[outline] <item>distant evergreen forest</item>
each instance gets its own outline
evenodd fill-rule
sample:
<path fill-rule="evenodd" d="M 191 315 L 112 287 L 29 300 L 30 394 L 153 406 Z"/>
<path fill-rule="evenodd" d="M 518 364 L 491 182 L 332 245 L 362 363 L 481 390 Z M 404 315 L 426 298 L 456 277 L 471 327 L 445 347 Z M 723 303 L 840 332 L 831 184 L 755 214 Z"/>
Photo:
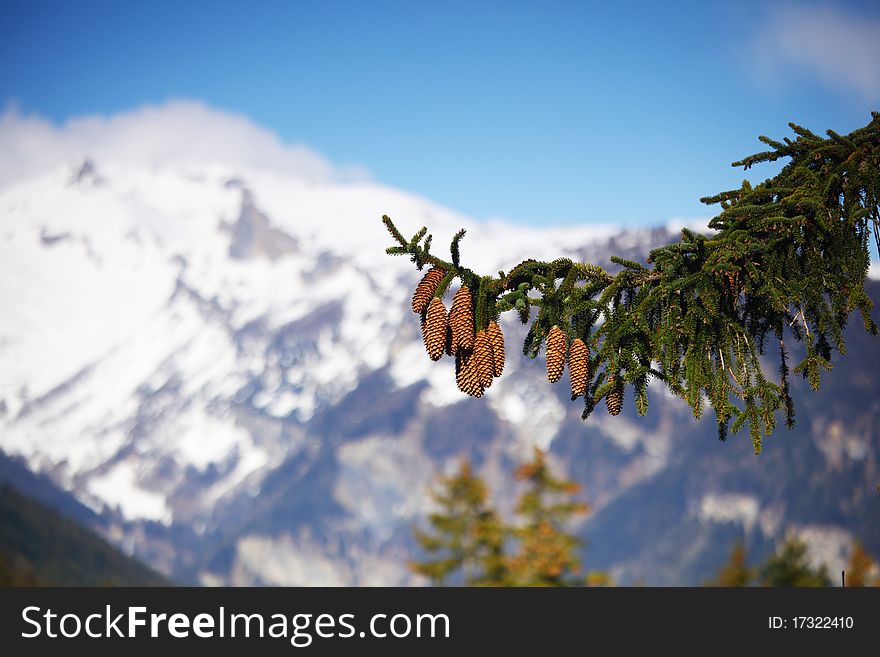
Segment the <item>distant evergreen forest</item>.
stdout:
<path fill-rule="evenodd" d="M 0 586 L 169 586 L 170 582 L 140 562 L 125 555 L 96 534 L 29 497 L 24 496 L 7 484 L 0 484 Z"/>

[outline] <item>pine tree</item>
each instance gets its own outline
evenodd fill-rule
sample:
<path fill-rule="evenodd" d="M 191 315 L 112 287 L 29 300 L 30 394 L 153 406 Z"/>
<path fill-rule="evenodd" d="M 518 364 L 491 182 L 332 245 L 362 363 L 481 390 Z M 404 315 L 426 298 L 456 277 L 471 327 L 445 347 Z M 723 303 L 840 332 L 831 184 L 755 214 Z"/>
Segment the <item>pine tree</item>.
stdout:
<path fill-rule="evenodd" d="M 483 480 L 473 474 L 469 463 L 464 461 L 456 475 L 444 478 L 432 495 L 440 509 L 428 517 L 433 533 L 415 529 L 415 536 L 422 549 L 434 558 L 410 563 L 411 569 L 431 580 L 435 585 L 456 584 L 471 586 L 606 586 L 613 584 L 607 572 L 591 571 L 585 576 L 580 576 L 579 540 L 565 530 L 574 517 L 588 512 L 588 505 L 571 499 L 581 490 L 577 484 L 555 477 L 550 471 L 543 453 L 536 449 L 533 460 L 519 467 L 515 477 L 529 486 L 519 499 L 515 514 L 523 521 L 515 526 L 507 525 L 488 503 L 489 492 Z M 513 555 L 508 552 L 512 544 L 518 547 Z"/>
<path fill-rule="evenodd" d="M 572 498 L 581 490 L 579 484 L 552 476 L 543 452 L 535 447 L 533 460 L 521 466 L 516 473 L 516 478 L 527 483 L 528 487 L 519 500 L 515 513 L 525 521 L 514 532 L 519 544 L 519 551 L 509 558 L 509 570 L 512 581 L 518 586 L 570 586 L 584 583 L 579 556 L 580 541 L 565 530 L 574 517 L 588 513 L 589 506 Z"/>
<path fill-rule="evenodd" d="M 483 330 L 502 313 L 515 310 L 523 324 L 531 324 L 523 345 L 524 354 L 536 358 L 543 343 L 556 356 L 560 329 L 567 344 L 580 338 L 592 353 L 583 416 L 585 420 L 604 396 L 613 413 L 624 386 L 632 386 L 635 407 L 642 416 L 647 412 L 647 385 L 656 378 L 691 406 L 695 418 L 701 417 L 705 398 L 714 409 L 720 438 L 747 427 L 756 453 L 775 428 L 779 412 L 790 429 L 795 419 L 789 379 L 791 373 L 802 375 L 815 391 L 820 387 L 822 370 L 832 369 L 832 351 L 845 352 L 843 333 L 851 311 L 859 310 L 867 332 L 878 333 L 870 314 L 872 304 L 863 286 L 870 262 L 868 243 L 871 235 L 880 247 L 880 113 L 874 112 L 868 125 L 843 136 L 829 130 L 823 138 L 796 124 L 789 124 L 797 138 L 780 141 L 759 137 L 770 149 L 733 163 L 747 170 L 758 163 L 789 160 L 778 174 L 753 187 L 747 180 L 739 188 L 701 199 L 708 204 L 719 204 L 722 211 L 709 222 L 710 236 L 684 229 L 678 242 L 654 249 L 644 264 L 612 256 L 617 272 L 564 258 L 544 262 L 528 259 L 495 276 L 478 274 L 460 264 L 461 230 L 452 238 L 450 262 L 431 254 L 431 236 L 424 227 L 407 241 L 387 215 L 382 219 L 396 243 L 387 253 L 410 256 L 419 270 L 428 264 L 445 273 L 432 295 L 441 296 L 452 279 L 459 279 L 472 296 L 475 331 Z M 765 372 L 761 361 L 771 342 L 779 362 L 777 379 Z M 804 344 L 799 361 L 791 368 L 786 340 Z M 558 366 L 547 370 L 552 381 Z"/>
<path fill-rule="evenodd" d="M 760 570 L 759 578 L 762 586 L 779 587 L 825 587 L 831 584 L 826 566 L 814 568 L 810 565 L 807 559 L 807 547 L 802 541 L 790 537 L 783 544 L 767 561 Z"/>
<path fill-rule="evenodd" d="M 726 587 L 745 587 L 750 585 L 755 575 L 754 569 L 750 568 L 747 564 L 747 555 L 744 543 L 739 539 L 733 546 L 728 562 L 718 570 L 714 579 L 707 582 L 707 586 Z"/>
<path fill-rule="evenodd" d="M 414 535 L 424 551 L 435 558 L 431 560 L 410 562 L 410 568 L 436 585 L 455 583 L 466 585 L 496 585 L 504 581 L 506 569 L 503 557 L 505 530 L 496 513 L 488 504 L 488 490 L 482 479 L 473 474 L 469 461 L 463 461 L 457 474 L 443 478 L 440 488 L 431 495 L 439 507 L 437 512 L 430 514 L 429 520 L 433 533 L 417 530 Z"/>
<path fill-rule="evenodd" d="M 880 587 L 880 568 L 877 563 L 865 549 L 861 541 L 856 541 L 853 547 L 849 561 L 845 571 L 845 586 L 854 588 L 870 586 L 873 587 Z"/>

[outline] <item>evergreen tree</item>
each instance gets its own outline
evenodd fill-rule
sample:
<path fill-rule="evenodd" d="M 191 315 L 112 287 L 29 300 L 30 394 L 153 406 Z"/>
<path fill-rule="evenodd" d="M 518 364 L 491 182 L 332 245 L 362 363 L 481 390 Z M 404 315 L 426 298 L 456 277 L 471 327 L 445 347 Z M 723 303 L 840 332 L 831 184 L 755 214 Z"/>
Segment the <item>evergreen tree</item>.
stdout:
<path fill-rule="evenodd" d="M 845 585 L 848 587 L 864 587 L 869 586 L 876 587 L 880 587 L 880 569 L 875 561 L 865 549 L 860 540 L 855 542 L 848 564 L 845 570 Z"/>
<path fill-rule="evenodd" d="M 535 447 L 533 460 L 521 466 L 515 473 L 516 478 L 527 483 L 528 487 L 519 500 L 515 511 L 525 522 L 514 531 L 519 544 L 519 551 L 509 559 L 510 576 L 517 586 L 570 586 L 583 583 L 583 578 L 579 576 L 581 567 L 578 551 L 581 541 L 565 531 L 572 519 L 589 511 L 588 505 L 571 499 L 582 489 L 578 484 L 552 476 L 543 452 Z"/>
<path fill-rule="evenodd" d="M 760 581 L 763 586 L 780 587 L 824 587 L 832 585 L 825 565 L 815 569 L 811 567 L 806 557 L 807 547 L 803 542 L 795 538 L 788 538 L 777 552 L 769 558 L 760 571 Z"/>
<path fill-rule="evenodd" d="M 440 509 L 428 516 L 433 534 L 416 529 L 415 537 L 423 549 L 435 559 L 409 564 L 413 571 L 426 577 L 435 585 L 453 584 L 474 585 L 500 585 L 505 581 L 504 546 L 505 530 L 496 513 L 488 504 L 488 490 L 482 479 L 473 474 L 469 461 L 463 461 L 457 474 L 443 478 L 440 487 L 432 496 Z"/>
<path fill-rule="evenodd" d="M 579 485 L 553 476 L 541 451 L 536 449 L 533 460 L 519 467 L 514 476 L 528 485 L 514 511 L 524 521 L 516 527 L 506 525 L 488 503 L 489 492 L 483 480 L 472 473 L 469 462 L 464 461 L 457 474 L 444 478 L 433 496 L 440 509 L 428 517 L 433 533 L 415 529 L 415 536 L 424 551 L 435 558 L 410 563 L 411 569 L 431 580 L 434 585 L 457 584 L 469 586 L 607 586 L 611 584 L 609 574 L 594 570 L 585 577 L 580 577 L 579 540 L 565 531 L 573 517 L 588 512 L 588 505 L 571 499 L 581 490 Z M 513 556 L 507 551 L 512 543 L 519 547 Z"/>
<path fill-rule="evenodd" d="M 684 228 L 679 241 L 653 250 L 644 264 L 612 256 L 618 272 L 564 258 L 547 262 L 527 260 L 496 276 L 478 274 L 460 263 L 461 230 L 453 237 L 449 262 L 431 253 L 432 236 L 423 228 L 407 241 L 387 215 L 382 219 L 397 244 L 386 250 L 391 254 L 409 255 L 419 270 L 430 264 L 432 273 L 412 304 L 426 327 L 426 298 L 441 299 L 456 279 L 465 293 L 456 296 L 455 335 L 487 335 L 502 313 L 515 310 L 523 324 L 531 324 L 522 350 L 534 359 L 544 348 L 550 382 L 558 381 L 567 360 L 572 379 L 572 399 L 584 397 L 584 420 L 604 397 L 609 413 L 618 415 L 628 386 L 636 409 L 642 416 L 647 412 L 649 379 L 658 379 L 690 405 L 696 419 L 702 415 L 705 398 L 715 410 L 720 438 L 748 426 L 756 454 L 782 412 L 787 426 L 793 426 L 795 409 L 789 392 L 789 374 L 803 374 L 814 390 L 819 388 L 821 371 L 832 369 L 832 351 L 845 352 L 843 331 L 851 311 L 858 309 L 868 332 L 877 333 L 864 283 L 870 262 L 868 245 L 871 234 L 880 246 L 880 113 L 874 112 L 870 124 L 843 137 L 829 129 L 826 139 L 791 123 L 796 139 L 759 137 L 771 149 L 733 163 L 747 170 L 757 163 L 788 159 L 780 173 L 753 187 L 747 180 L 737 189 L 701 199 L 708 204 L 720 204 L 721 212 L 709 222 L 710 237 Z M 464 393 L 480 397 L 503 367 L 503 340 L 462 341 L 441 328 L 446 306 L 435 303 L 425 344 L 433 360 L 447 353 L 455 357 L 457 384 Z M 779 364 L 776 380 L 762 369 L 761 359 L 771 342 Z M 797 363 L 789 365 L 791 343 L 802 343 Z"/>
<path fill-rule="evenodd" d="M 744 587 L 749 586 L 754 577 L 754 570 L 747 565 L 747 554 L 745 546 L 741 539 L 734 543 L 728 562 L 718 570 L 714 579 L 707 582 L 706 586 L 727 587 Z"/>
<path fill-rule="evenodd" d="M 615 585 L 610 575 L 607 571 L 599 571 L 595 570 L 587 573 L 585 581 L 586 586 L 593 587 L 607 587 Z"/>
<path fill-rule="evenodd" d="M 39 582 L 34 575 L 32 566 L 23 557 L 13 557 L 0 550 L 0 588 L 13 587 L 34 587 L 39 586 Z"/>

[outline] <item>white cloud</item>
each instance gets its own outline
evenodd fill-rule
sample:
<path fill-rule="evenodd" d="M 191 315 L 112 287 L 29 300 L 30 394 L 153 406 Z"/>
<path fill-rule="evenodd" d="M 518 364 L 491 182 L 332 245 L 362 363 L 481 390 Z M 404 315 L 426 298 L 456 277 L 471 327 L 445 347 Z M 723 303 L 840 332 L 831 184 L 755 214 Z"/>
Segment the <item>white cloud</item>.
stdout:
<path fill-rule="evenodd" d="M 198 101 L 178 100 L 159 105 L 151 105 L 109 116 L 90 116 L 74 118 L 59 126 L 41 117 L 24 115 L 13 105 L 0 116 L 0 188 L 32 175 L 89 157 L 97 161 L 114 161 L 162 164 L 198 165 L 216 163 L 257 167 L 319 180 L 344 180 L 369 178 L 366 171 L 358 167 L 338 167 L 305 146 L 285 143 L 275 134 L 253 123 L 246 117 L 211 108 Z"/>
<path fill-rule="evenodd" d="M 847 12 L 840 7 L 787 4 L 773 8 L 755 36 L 753 47 L 755 74 L 763 81 L 775 84 L 793 75 L 811 77 L 830 88 L 857 93 L 867 101 L 880 100 L 880 20 L 873 19 Z"/>

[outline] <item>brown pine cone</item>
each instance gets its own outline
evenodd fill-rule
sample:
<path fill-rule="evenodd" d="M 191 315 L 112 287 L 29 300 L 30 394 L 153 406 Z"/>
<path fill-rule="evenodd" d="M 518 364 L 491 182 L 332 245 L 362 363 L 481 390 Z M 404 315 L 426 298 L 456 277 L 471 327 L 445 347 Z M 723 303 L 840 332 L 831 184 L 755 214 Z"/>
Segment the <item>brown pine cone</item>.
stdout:
<path fill-rule="evenodd" d="M 564 369 L 566 352 L 566 334 L 558 325 L 554 325 L 550 330 L 546 339 L 546 360 L 548 380 L 552 383 L 557 382 L 561 377 Z"/>
<path fill-rule="evenodd" d="M 606 395 L 606 406 L 609 413 L 613 416 L 618 415 L 621 411 L 624 393 L 623 387 L 620 383 L 618 378 L 612 375 L 609 380 L 612 385 L 611 389 Z"/>
<path fill-rule="evenodd" d="M 479 379 L 481 387 L 485 389 L 491 386 L 494 374 L 493 359 L 490 340 L 487 332 L 483 330 L 476 333 L 473 355 L 473 358 L 476 362 L 476 369 Z"/>
<path fill-rule="evenodd" d="M 488 324 L 487 331 L 492 351 L 493 367 L 493 375 L 498 378 L 502 374 L 505 362 L 505 349 L 503 332 L 494 320 Z"/>
<path fill-rule="evenodd" d="M 412 299 L 412 309 L 414 313 L 423 313 L 428 306 L 446 272 L 442 269 L 437 267 L 432 267 L 423 277 L 415 289 Z"/>
<path fill-rule="evenodd" d="M 423 327 L 423 338 L 426 349 L 430 358 L 435 361 L 440 359 L 445 351 L 446 341 L 447 316 L 445 307 L 441 299 L 435 297 L 431 301 L 428 307 Z"/>
<path fill-rule="evenodd" d="M 473 356 L 472 350 L 462 348 L 457 351 L 455 355 L 456 371 L 456 384 L 461 391 L 473 397 L 481 397 L 483 393 L 483 389 L 481 385 L 476 367 L 476 360 Z"/>
<path fill-rule="evenodd" d="M 452 332 L 452 352 L 456 351 L 460 348 L 471 349 L 474 345 L 474 312 L 472 300 L 468 286 L 462 285 L 454 296 L 449 315 L 449 321 Z"/>
<path fill-rule="evenodd" d="M 572 397 L 573 399 L 586 394 L 587 385 L 589 377 L 589 350 L 587 345 L 579 338 L 577 338 L 571 343 L 569 355 L 569 371 Z"/>

